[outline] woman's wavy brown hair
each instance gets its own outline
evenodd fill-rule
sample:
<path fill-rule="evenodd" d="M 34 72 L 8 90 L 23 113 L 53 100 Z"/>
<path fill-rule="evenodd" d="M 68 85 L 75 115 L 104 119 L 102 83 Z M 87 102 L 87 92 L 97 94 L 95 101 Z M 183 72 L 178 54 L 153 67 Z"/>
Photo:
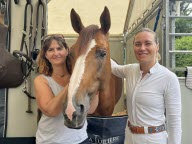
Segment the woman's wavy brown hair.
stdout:
<path fill-rule="evenodd" d="M 63 35 L 61 34 L 50 34 L 52 35 L 48 35 L 44 37 L 41 51 L 40 52 L 38 58 L 39 56 L 38 60 L 37 64 L 38 64 L 39 73 L 42 74 L 46 75 L 47 76 L 51 76 L 53 71 L 52 65 L 51 64 L 45 56 L 45 55 L 53 40 L 56 40 L 57 41 L 59 45 L 63 47 L 64 46 L 67 51 L 69 49 L 67 43 L 66 43 Z"/>

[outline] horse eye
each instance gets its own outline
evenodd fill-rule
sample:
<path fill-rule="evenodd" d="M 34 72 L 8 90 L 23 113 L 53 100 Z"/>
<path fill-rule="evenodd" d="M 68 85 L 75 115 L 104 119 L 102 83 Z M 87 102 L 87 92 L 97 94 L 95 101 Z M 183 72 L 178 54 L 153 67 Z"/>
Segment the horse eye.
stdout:
<path fill-rule="evenodd" d="M 91 93 L 90 91 L 88 94 L 89 97 L 93 95 L 92 91 Z"/>
<path fill-rule="evenodd" d="M 96 57 L 99 58 L 104 58 L 105 57 L 107 53 L 106 50 L 99 49 L 101 50 L 96 50 Z"/>
<path fill-rule="evenodd" d="M 94 91 L 90 90 L 89 90 L 87 94 L 88 94 L 89 98 L 90 97 L 94 94 Z"/>

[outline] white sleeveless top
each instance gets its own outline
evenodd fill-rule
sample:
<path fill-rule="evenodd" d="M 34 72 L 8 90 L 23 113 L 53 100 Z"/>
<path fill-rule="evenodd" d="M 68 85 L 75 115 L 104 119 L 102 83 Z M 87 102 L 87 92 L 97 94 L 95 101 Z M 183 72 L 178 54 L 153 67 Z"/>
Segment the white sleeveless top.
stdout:
<path fill-rule="evenodd" d="M 44 114 L 42 116 L 39 122 L 38 127 L 36 134 L 36 144 L 78 144 L 84 141 L 88 137 L 87 134 L 86 130 L 87 126 L 87 122 L 86 120 L 84 126 L 80 129 L 70 129 L 64 125 L 64 118 L 62 113 L 55 117 L 49 117 Z M 55 96 L 64 88 L 60 85 L 50 77 L 42 75 L 48 80 L 49 85 L 53 92 Z"/>

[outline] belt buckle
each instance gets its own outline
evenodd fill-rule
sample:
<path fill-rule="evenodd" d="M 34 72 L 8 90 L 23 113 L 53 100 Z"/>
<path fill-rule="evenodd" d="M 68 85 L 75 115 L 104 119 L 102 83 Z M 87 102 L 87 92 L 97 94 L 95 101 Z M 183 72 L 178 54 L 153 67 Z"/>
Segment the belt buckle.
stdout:
<path fill-rule="evenodd" d="M 159 132 L 161 129 L 161 127 L 155 127 L 155 132 Z"/>
<path fill-rule="evenodd" d="M 160 125 L 162 126 L 157 126 L 155 129 L 156 132 L 159 132 L 164 130 L 164 125 Z"/>

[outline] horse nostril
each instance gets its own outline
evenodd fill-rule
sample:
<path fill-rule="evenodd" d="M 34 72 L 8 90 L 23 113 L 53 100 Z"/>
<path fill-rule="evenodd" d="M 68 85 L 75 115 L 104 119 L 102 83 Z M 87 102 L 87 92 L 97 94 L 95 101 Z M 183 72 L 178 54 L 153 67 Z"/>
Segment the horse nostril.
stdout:
<path fill-rule="evenodd" d="M 78 115 L 76 111 L 73 113 L 73 117 L 76 118 Z"/>
<path fill-rule="evenodd" d="M 78 106 L 78 110 L 74 112 L 73 113 L 73 118 L 75 118 L 79 115 L 81 115 L 84 111 L 84 106 L 85 105 L 81 104 Z"/>
<path fill-rule="evenodd" d="M 83 113 L 84 111 L 84 105 L 81 104 L 80 107 L 80 112 Z"/>

